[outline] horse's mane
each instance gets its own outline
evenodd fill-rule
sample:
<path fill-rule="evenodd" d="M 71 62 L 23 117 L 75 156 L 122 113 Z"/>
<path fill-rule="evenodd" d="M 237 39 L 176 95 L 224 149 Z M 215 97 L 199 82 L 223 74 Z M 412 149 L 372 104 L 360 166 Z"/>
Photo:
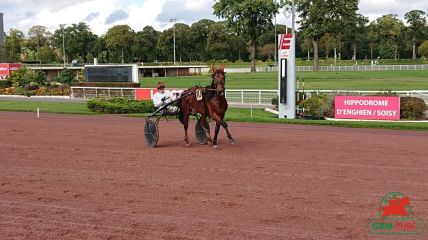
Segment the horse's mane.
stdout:
<path fill-rule="evenodd" d="M 205 99 L 208 101 L 209 101 L 214 97 L 215 93 L 215 92 L 211 90 L 207 90 L 209 91 L 206 91 L 205 95 Z M 207 89 L 213 89 L 215 88 L 214 84 L 214 80 L 212 80 L 211 85 L 206 86 Z"/>

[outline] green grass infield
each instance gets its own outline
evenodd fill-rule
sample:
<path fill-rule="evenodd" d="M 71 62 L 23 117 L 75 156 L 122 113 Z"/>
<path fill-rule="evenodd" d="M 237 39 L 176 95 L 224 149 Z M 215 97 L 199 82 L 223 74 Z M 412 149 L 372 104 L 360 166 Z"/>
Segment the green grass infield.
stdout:
<path fill-rule="evenodd" d="M 299 89 L 301 89 L 303 81 L 305 89 L 316 90 L 360 90 L 385 91 L 428 90 L 428 71 L 362 71 L 360 72 L 298 72 L 297 76 L 299 83 Z M 261 72 L 257 73 L 226 73 L 226 89 L 269 89 L 271 90 L 278 89 L 278 74 L 275 72 Z M 179 77 L 141 78 L 141 87 L 154 88 L 157 82 L 160 81 L 166 82 L 167 88 L 189 88 L 190 86 L 199 85 L 205 86 L 210 84 L 211 80 L 210 76 L 206 73 L 199 76 Z"/>
<path fill-rule="evenodd" d="M 428 123 L 383 122 L 356 122 L 336 121 L 338 122 L 321 120 L 303 120 L 299 119 L 293 120 L 280 119 L 275 115 L 267 112 L 261 109 L 230 108 L 227 112 L 225 118 L 227 121 L 238 122 L 270 123 L 287 124 L 325 125 L 328 126 L 349 127 L 356 128 L 377 128 L 428 131 Z M 80 114 L 82 115 L 95 114 L 88 109 L 85 103 L 52 102 L 17 101 L 6 101 L 0 100 L 0 111 L 15 111 L 36 112 L 38 107 L 41 113 Z M 125 114 L 122 116 L 137 117 L 144 117 L 149 114 Z"/>

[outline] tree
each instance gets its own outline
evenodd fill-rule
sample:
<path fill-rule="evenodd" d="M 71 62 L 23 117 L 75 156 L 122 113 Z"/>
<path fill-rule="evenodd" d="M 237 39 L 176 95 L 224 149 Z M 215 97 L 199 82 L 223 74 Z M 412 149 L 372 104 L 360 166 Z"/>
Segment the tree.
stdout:
<path fill-rule="evenodd" d="M 160 33 L 157 44 L 157 48 L 159 52 L 159 58 L 166 61 L 173 61 L 173 28 L 170 28 Z"/>
<path fill-rule="evenodd" d="M 358 0 L 339 1 L 335 0 L 301 0 L 297 2 L 297 9 L 300 14 L 299 15 L 301 19 L 300 23 L 300 27 L 311 40 L 314 48 L 314 70 L 318 71 L 319 49 L 319 43 L 322 36 L 327 33 L 331 33 L 334 34 L 339 33 L 350 23 L 355 23 L 357 18 L 356 12 L 358 9 Z"/>
<path fill-rule="evenodd" d="M 157 55 L 157 51 L 156 47 L 159 36 L 160 33 L 150 26 L 145 26 L 147 27 L 144 27 L 143 31 L 137 32 L 135 38 L 135 43 L 134 52 L 137 58 L 141 60 L 142 61 L 152 61 L 156 60 Z"/>
<path fill-rule="evenodd" d="M 358 13 L 357 17 L 356 22 L 351 23 L 349 27 L 347 29 L 347 36 L 351 42 L 353 51 L 353 55 L 352 59 L 357 61 L 357 44 L 363 42 L 366 37 L 367 33 L 367 26 L 366 26 L 369 21 L 368 18 Z"/>
<path fill-rule="evenodd" d="M 381 42 L 380 41 L 378 48 L 379 53 L 382 58 L 391 59 L 397 57 L 398 51 L 398 46 L 394 41 L 390 40 L 385 40 Z"/>
<path fill-rule="evenodd" d="M 229 48 L 228 52 L 227 57 L 229 60 L 234 61 L 244 59 L 242 58 L 248 59 L 248 51 L 247 44 L 245 40 L 241 35 L 237 35 L 237 34 L 229 30 L 228 32 L 229 42 L 228 41 Z"/>
<path fill-rule="evenodd" d="M 32 82 L 34 82 L 40 85 L 45 85 L 46 81 L 46 76 L 44 72 L 40 70 L 38 70 L 28 69 L 24 67 L 12 72 L 9 78 L 9 79 L 15 87 L 24 87 Z"/>
<path fill-rule="evenodd" d="M 57 60 L 57 54 L 56 56 L 55 50 L 48 46 L 45 46 L 38 49 L 36 55 L 38 60 L 42 63 L 50 63 L 55 62 L 56 58 Z"/>
<path fill-rule="evenodd" d="M 222 23 L 216 23 L 212 25 L 211 24 L 209 31 L 207 39 L 206 51 L 211 58 L 216 60 L 225 59 L 229 50 L 230 44 L 229 45 L 230 39 L 230 38 L 228 34 L 227 33 L 227 27 Z"/>
<path fill-rule="evenodd" d="M 190 55 L 191 48 L 193 47 L 190 41 L 190 28 L 188 25 L 180 23 L 176 23 L 174 27 L 166 30 L 160 34 L 157 45 L 161 57 L 162 57 L 166 60 L 171 61 L 173 60 L 174 44 L 173 46 L 174 36 L 174 31 L 175 31 L 176 45 L 175 43 L 177 57 L 178 57 L 180 62 L 183 58 L 185 59 L 189 59 Z M 174 29 L 175 26 L 175 30 Z"/>
<path fill-rule="evenodd" d="M 373 25 L 371 30 L 376 32 L 378 44 L 379 44 L 379 51 L 380 57 L 385 58 L 394 58 L 398 56 L 399 43 L 401 42 L 402 33 L 404 28 L 403 22 L 397 18 L 397 15 L 389 14 L 381 17 L 377 19 Z"/>
<path fill-rule="evenodd" d="M 425 15 L 427 14 L 423 11 L 419 10 L 413 10 L 408 12 L 404 15 L 406 20 L 409 25 L 408 30 L 412 39 L 412 49 L 413 53 L 412 57 L 414 61 L 416 58 L 416 46 L 417 40 L 420 40 L 424 35 L 424 29 L 427 23 Z"/>
<path fill-rule="evenodd" d="M 235 30 L 238 34 L 242 34 L 249 41 L 251 56 L 251 71 L 255 73 L 256 69 L 257 38 L 272 26 L 272 20 L 282 4 L 269 0 L 219 0 L 213 5 L 214 14 L 219 17 L 225 18 L 228 26 Z"/>
<path fill-rule="evenodd" d="M 264 58 L 266 58 L 266 54 L 265 50 L 270 47 L 266 47 L 266 45 L 275 44 L 276 40 L 274 39 L 276 38 L 278 34 L 284 34 L 292 31 L 289 27 L 287 32 L 287 25 L 277 24 L 276 27 L 276 35 L 275 32 L 275 26 L 270 27 L 270 28 L 257 38 L 259 48 L 260 47 L 265 49 L 260 49 L 260 55 Z M 269 55 L 274 59 L 275 54 L 275 48 L 273 49 L 274 53 Z"/>
<path fill-rule="evenodd" d="M 94 56 L 96 56 L 98 60 L 98 62 L 103 63 L 107 63 L 109 59 L 109 53 L 107 47 L 106 41 L 105 40 L 105 36 L 100 36 L 102 37 L 97 38 L 94 44 L 93 50 L 94 52 Z"/>
<path fill-rule="evenodd" d="M 80 22 L 80 23 L 72 25 L 66 28 L 60 28 L 55 31 L 52 38 L 53 45 L 57 48 L 62 50 L 63 46 L 63 33 L 64 37 L 65 53 L 68 59 L 76 59 L 83 58 L 86 63 L 90 61 L 85 57 L 90 53 L 95 55 L 95 44 L 98 37 L 91 31 L 89 27 L 86 23 Z"/>
<path fill-rule="evenodd" d="M 190 41 L 192 44 L 191 54 L 193 58 L 198 59 L 201 61 L 205 60 L 207 56 L 206 48 L 207 44 L 207 40 L 209 32 L 210 26 L 214 24 L 215 22 L 211 20 L 205 19 L 203 19 L 199 21 L 192 24 L 190 28 Z"/>
<path fill-rule="evenodd" d="M 49 46 L 51 42 L 51 39 L 52 35 L 47 29 L 47 27 L 38 25 L 35 25 L 30 28 L 28 32 L 28 39 L 26 43 L 28 49 L 32 51 L 37 52 L 38 49 L 42 47 Z"/>
<path fill-rule="evenodd" d="M 329 54 L 333 49 L 338 47 L 340 45 L 338 38 L 337 38 L 330 33 L 326 33 L 320 40 L 320 45 L 324 47 L 325 51 L 326 59 L 330 58 L 329 57 Z"/>
<path fill-rule="evenodd" d="M 418 50 L 418 54 L 423 57 L 428 58 L 428 40 L 426 40 L 419 46 Z"/>
<path fill-rule="evenodd" d="M 9 62 L 19 62 L 21 58 L 22 50 L 23 47 L 25 42 L 24 35 L 21 31 L 12 28 L 11 30 L 10 28 L 9 34 L 10 35 L 6 36 L 5 43 L 5 49 L 6 61 Z"/>
<path fill-rule="evenodd" d="M 265 60 L 268 59 L 273 59 L 273 58 L 275 54 L 275 44 L 269 43 L 270 44 L 265 44 L 262 48 L 261 47 L 260 54 Z"/>
<path fill-rule="evenodd" d="M 368 29 L 367 37 L 370 43 L 370 59 L 373 59 L 374 53 L 374 49 L 376 45 L 379 40 L 379 35 L 377 29 L 377 25 L 375 21 L 374 21 L 369 24 Z"/>
<path fill-rule="evenodd" d="M 74 75 L 72 70 L 67 68 L 63 68 L 65 69 L 62 69 L 59 75 L 54 79 L 60 83 L 69 84 L 74 80 Z"/>
<path fill-rule="evenodd" d="M 303 31 L 302 34 L 300 36 L 298 43 L 300 43 L 300 47 L 303 51 L 307 52 L 307 57 L 309 61 L 310 59 L 310 53 L 314 52 L 313 51 L 313 45 L 310 38 L 306 36 L 306 35 Z"/>
<path fill-rule="evenodd" d="M 133 45 L 135 37 L 135 33 L 131 28 L 130 26 L 126 25 L 117 25 L 109 29 L 105 37 L 107 48 L 111 51 L 115 52 L 116 53 L 116 57 L 120 55 L 121 62 L 124 63 L 125 53 L 127 54 L 128 61 L 132 59 L 131 52 L 131 46 Z"/>
<path fill-rule="evenodd" d="M 180 62 L 184 59 L 189 60 L 190 56 L 190 52 L 192 47 L 190 40 L 190 28 L 188 25 L 181 23 L 177 23 L 175 24 L 176 46 L 176 50 L 177 58 L 178 56 Z"/>

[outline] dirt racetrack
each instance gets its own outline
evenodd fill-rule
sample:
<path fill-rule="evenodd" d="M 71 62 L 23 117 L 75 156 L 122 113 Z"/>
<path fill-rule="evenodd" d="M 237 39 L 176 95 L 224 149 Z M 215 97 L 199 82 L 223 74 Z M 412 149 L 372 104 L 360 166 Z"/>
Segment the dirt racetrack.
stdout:
<path fill-rule="evenodd" d="M 196 144 L 192 122 L 190 134 L 192 146 L 188 148 L 184 146 L 182 126 L 176 121 L 161 121 L 159 147 L 154 149 L 145 147 L 143 128 L 145 119 L 116 116 L 89 116 L 42 114 L 39 120 L 34 113 L 20 113 L 0 112 L 0 239 L 387 239 L 393 237 L 369 234 L 368 219 L 376 217 L 380 199 L 389 192 L 399 191 L 409 196 L 414 216 L 428 222 L 428 132 L 341 128 L 295 125 L 230 123 L 230 129 L 237 143 L 228 145 L 223 129 L 220 134 L 220 146 L 217 150 Z M 428 239 L 428 233 L 426 228 L 422 235 L 398 236 L 394 239 Z"/>

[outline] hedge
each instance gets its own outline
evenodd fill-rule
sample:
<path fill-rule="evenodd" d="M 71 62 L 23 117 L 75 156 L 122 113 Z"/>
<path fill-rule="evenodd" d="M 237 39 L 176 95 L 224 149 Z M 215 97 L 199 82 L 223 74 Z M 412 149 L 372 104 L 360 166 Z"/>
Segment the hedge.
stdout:
<path fill-rule="evenodd" d="M 322 94 L 321 94 L 313 96 L 312 97 L 304 101 L 303 102 L 303 106 L 308 112 L 310 116 L 315 117 L 334 117 L 334 97 Z"/>
<path fill-rule="evenodd" d="M 422 98 L 412 97 L 401 97 L 400 100 L 400 110 L 401 112 L 400 117 L 405 119 L 416 120 L 420 120 L 425 118 L 424 113 L 427 109 L 427 107 L 423 99 Z"/>
<path fill-rule="evenodd" d="M 137 83 L 121 82 L 74 82 L 76 83 L 71 83 L 71 86 L 90 87 L 110 87 L 129 88 L 139 88 L 141 84 Z"/>
<path fill-rule="evenodd" d="M 12 85 L 10 81 L 8 80 L 0 80 L 0 88 L 7 88 L 11 86 Z"/>
<path fill-rule="evenodd" d="M 145 100 L 140 101 L 136 100 L 132 100 L 124 98 L 118 98 L 106 99 L 98 98 L 96 99 L 92 99 L 87 102 L 87 105 L 90 110 L 94 112 L 107 113 L 113 114 L 124 113 L 150 113 L 155 111 L 156 109 L 152 102 L 153 101 Z"/>

